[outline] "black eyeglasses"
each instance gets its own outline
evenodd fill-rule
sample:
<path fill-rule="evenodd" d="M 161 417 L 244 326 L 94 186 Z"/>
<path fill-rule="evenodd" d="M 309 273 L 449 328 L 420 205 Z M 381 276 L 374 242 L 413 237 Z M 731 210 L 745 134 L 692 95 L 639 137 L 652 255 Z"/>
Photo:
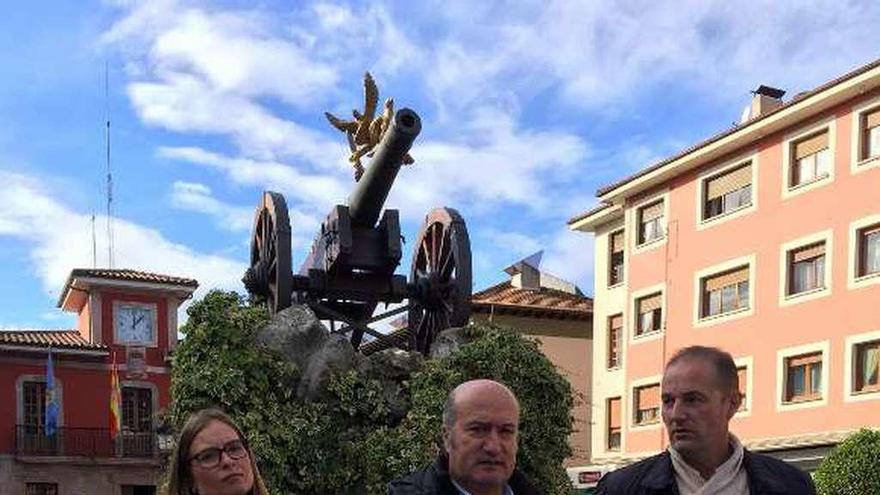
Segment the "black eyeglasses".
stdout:
<path fill-rule="evenodd" d="M 191 457 L 189 461 L 194 461 L 200 466 L 204 468 L 213 468 L 219 465 L 222 457 L 222 453 L 226 453 L 229 458 L 235 460 L 241 459 L 247 455 L 247 450 L 241 440 L 233 440 L 223 445 L 222 448 L 207 448 L 196 454 Z"/>

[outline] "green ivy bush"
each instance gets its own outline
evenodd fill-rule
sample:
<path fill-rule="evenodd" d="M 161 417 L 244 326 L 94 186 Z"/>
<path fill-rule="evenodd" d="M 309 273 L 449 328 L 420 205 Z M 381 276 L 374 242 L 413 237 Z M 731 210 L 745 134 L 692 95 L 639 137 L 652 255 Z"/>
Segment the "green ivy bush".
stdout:
<path fill-rule="evenodd" d="M 880 431 L 864 429 L 850 436 L 827 455 L 814 474 L 814 481 L 819 495 L 853 495 L 880 494 Z"/>
<path fill-rule="evenodd" d="M 353 493 L 383 494 L 390 480 L 425 466 L 435 458 L 440 441 L 442 405 L 449 391 L 463 381 L 481 377 L 505 382 L 521 400 L 521 432 L 518 466 L 547 494 L 570 493 L 570 486 L 561 461 L 570 454 L 567 438 L 572 429 L 572 392 L 570 386 L 540 351 L 537 343 L 511 331 L 489 326 L 470 326 L 464 331 L 472 341 L 444 359 L 430 360 L 404 386 L 412 408 L 400 424 L 393 424 L 378 381 L 354 372 L 333 376 L 324 400 L 317 402 L 298 401 L 293 394 L 299 375 L 295 366 L 253 344 L 256 332 L 268 319 L 265 308 L 252 306 L 235 293 L 213 291 L 188 309 L 189 318 L 182 331 L 186 336 L 175 351 L 171 390 L 173 399 L 168 420 L 178 429 L 191 412 L 207 406 L 220 406 L 240 424 L 258 458 L 259 467 L 273 493 Z"/>

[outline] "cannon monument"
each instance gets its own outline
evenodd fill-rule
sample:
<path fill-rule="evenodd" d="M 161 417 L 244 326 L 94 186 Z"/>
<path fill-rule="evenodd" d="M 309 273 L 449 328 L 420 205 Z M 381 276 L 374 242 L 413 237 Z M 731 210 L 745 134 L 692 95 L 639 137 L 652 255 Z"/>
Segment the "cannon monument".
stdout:
<path fill-rule="evenodd" d="M 372 78 L 365 74 L 365 107 L 363 112 L 353 111 L 354 121 L 343 121 L 327 114 L 332 124 L 347 135 L 357 184 L 346 204 L 334 205 L 315 236 L 310 252 L 297 273 L 291 270 L 291 226 L 285 199 L 279 192 L 264 192 L 256 210 L 251 243 L 251 260 L 242 280 L 250 294 L 265 300 L 272 315 L 294 304 L 308 305 L 320 319 L 331 320 L 331 332 L 348 335 L 353 348 L 358 349 L 365 333 L 396 346 L 395 342 L 369 325 L 406 311 L 410 334 L 409 349 L 427 354 L 434 337 L 445 328 L 465 325 L 470 317 L 470 300 L 472 292 L 471 254 L 467 228 L 464 220 L 454 208 L 440 207 L 428 212 L 414 245 L 409 277 L 396 273 L 403 253 L 398 209 L 382 209 L 402 164 L 413 163 L 409 151 L 421 130 L 421 122 L 417 113 L 407 108 L 393 111 L 393 99 L 386 100 L 383 113 L 374 118 L 378 93 Z M 402 306 L 376 315 L 377 306 L 405 302 Z M 365 170 L 360 164 L 361 157 L 371 158 Z"/>

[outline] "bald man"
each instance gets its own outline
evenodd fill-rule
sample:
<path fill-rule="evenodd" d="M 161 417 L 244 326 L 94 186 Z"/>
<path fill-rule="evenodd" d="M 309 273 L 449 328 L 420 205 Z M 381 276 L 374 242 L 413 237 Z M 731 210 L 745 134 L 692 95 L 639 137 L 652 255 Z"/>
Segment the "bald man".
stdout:
<path fill-rule="evenodd" d="M 434 463 L 426 468 L 390 483 L 388 489 L 389 495 L 529 495 L 539 493 L 515 467 L 518 444 L 519 404 L 514 394 L 504 384 L 481 378 L 463 383 L 450 392 L 444 405 L 442 433 L 444 448 Z"/>

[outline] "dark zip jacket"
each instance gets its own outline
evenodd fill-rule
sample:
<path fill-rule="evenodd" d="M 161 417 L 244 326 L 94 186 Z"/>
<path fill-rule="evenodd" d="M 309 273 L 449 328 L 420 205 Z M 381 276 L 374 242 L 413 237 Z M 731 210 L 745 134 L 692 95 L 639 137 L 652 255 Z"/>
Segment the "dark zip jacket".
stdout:
<path fill-rule="evenodd" d="M 441 454 L 431 465 L 402 478 L 397 479 L 388 484 L 387 495 L 460 495 L 460 493 L 452 482 L 448 472 L 448 456 Z M 521 472 L 515 470 L 508 483 L 515 495 L 542 495 L 539 491 L 531 484 Z"/>
<path fill-rule="evenodd" d="M 664 452 L 608 474 L 603 477 L 598 486 L 597 495 L 680 495 L 676 482 L 671 459 L 669 453 Z M 816 495 L 815 489 L 809 475 L 785 462 L 769 456 L 753 453 L 745 449 L 743 460 L 748 482 L 749 495 Z"/>

